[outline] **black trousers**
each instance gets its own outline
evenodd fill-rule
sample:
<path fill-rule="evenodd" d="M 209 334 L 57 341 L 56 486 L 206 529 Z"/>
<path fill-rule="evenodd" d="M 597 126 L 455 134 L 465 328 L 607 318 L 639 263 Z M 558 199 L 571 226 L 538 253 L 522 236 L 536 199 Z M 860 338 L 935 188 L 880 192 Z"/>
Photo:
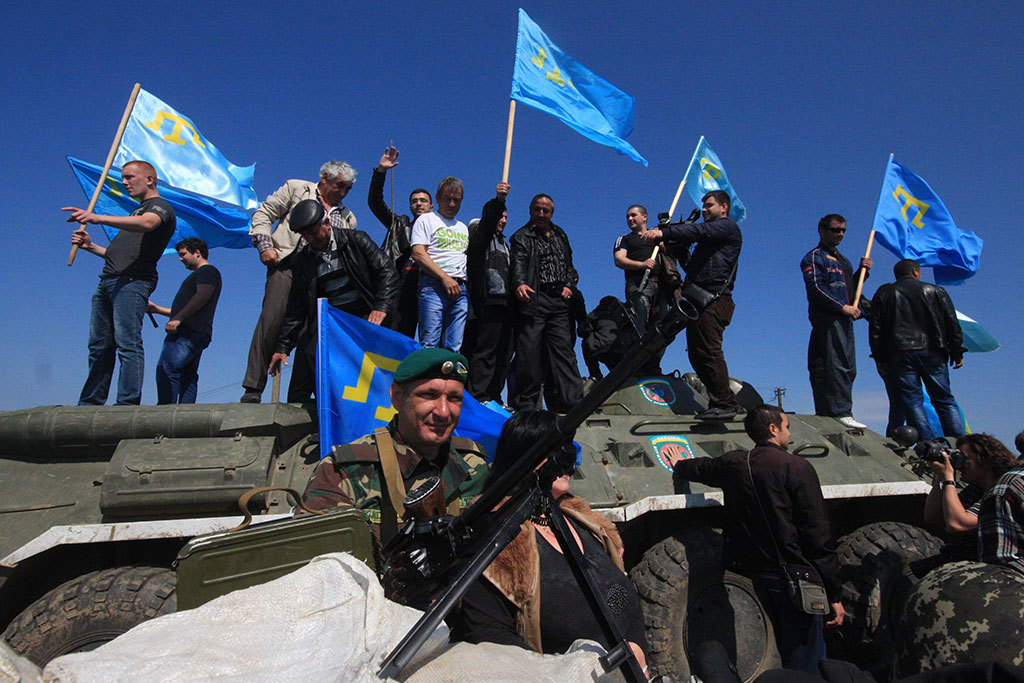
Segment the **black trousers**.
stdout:
<path fill-rule="evenodd" d="M 482 402 L 490 400 L 501 402 L 501 395 L 505 385 L 513 348 L 513 319 L 511 307 L 507 305 L 487 305 L 482 308 L 481 316 L 472 322 L 472 327 L 467 326 L 467 333 L 472 329 L 472 344 L 468 356 L 470 368 L 467 390 L 475 398 Z M 462 348 L 466 349 L 469 339 L 465 339 Z"/>
<path fill-rule="evenodd" d="M 852 416 L 852 387 L 856 374 L 856 362 L 853 319 L 847 316 L 837 316 L 830 319 L 818 321 L 813 324 L 808 347 L 808 368 L 816 415 L 836 417 Z"/>
<path fill-rule="evenodd" d="M 515 319 L 516 369 L 517 377 L 516 395 L 511 398 L 511 406 L 516 410 L 536 408 L 540 400 L 541 385 L 545 383 L 550 401 L 547 407 L 555 412 L 564 413 L 582 398 L 582 384 L 574 350 L 574 325 L 569 316 L 568 301 L 559 297 L 550 296 L 539 291 L 533 294 L 535 306 L 530 315 L 517 313 Z"/>
<path fill-rule="evenodd" d="M 388 316 L 384 324 L 388 328 L 399 332 L 415 340 L 418 321 L 418 284 L 420 272 L 418 268 L 407 269 L 403 268 L 399 274 L 401 279 L 398 296 L 394 309 Z"/>
<path fill-rule="evenodd" d="M 729 385 L 729 373 L 722 347 L 724 330 L 731 321 L 735 307 L 731 295 L 722 295 L 702 311 L 698 319 L 686 328 L 688 355 L 692 367 L 707 390 L 710 398 L 709 403 L 711 408 L 738 409 L 739 405 Z"/>

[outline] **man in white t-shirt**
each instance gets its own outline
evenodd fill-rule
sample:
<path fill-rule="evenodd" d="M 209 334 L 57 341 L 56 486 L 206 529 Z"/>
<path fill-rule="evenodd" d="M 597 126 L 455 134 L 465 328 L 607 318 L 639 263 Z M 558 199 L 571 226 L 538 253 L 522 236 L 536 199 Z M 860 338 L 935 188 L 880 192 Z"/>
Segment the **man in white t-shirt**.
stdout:
<path fill-rule="evenodd" d="M 465 224 L 455 219 L 460 208 L 464 190 L 461 180 L 447 176 L 439 182 L 435 197 L 437 210 L 418 216 L 412 228 L 412 257 L 420 269 L 418 296 L 419 314 L 419 341 L 425 347 L 442 347 L 458 353 L 461 346 L 468 308 L 466 281 L 466 251 L 468 244 L 468 230 Z"/>

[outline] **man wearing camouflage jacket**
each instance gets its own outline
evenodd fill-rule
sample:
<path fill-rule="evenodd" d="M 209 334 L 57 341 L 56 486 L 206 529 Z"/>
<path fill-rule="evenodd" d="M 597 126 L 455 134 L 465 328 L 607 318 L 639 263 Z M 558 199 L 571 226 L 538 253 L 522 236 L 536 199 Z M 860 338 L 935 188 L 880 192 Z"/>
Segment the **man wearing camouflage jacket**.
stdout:
<path fill-rule="evenodd" d="M 466 357 L 442 348 L 429 348 L 416 351 L 405 358 L 396 370 L 390 394 L 397 413 L 388 425 L 350 444 L 334 446 L 331 453 L 315 469 L 303 497 L 308 507 L 318 510 L 341 506 L 355 507 L 367 514 L 377 541 L 384 546 L 404 520 L 402 502 L 408 492 L 433 476 L 439 475 L 449 514 L 458 515 L 480 494 L 488 469 L 483 448 L 471 440 L 452 436 L 459 419 L 468 372 Z"/>

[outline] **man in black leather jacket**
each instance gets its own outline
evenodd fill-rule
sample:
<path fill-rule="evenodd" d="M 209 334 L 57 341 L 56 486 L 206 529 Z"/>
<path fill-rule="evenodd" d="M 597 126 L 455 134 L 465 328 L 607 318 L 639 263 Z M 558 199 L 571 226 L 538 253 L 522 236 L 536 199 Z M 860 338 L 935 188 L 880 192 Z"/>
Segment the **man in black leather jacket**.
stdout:
<path fill-rule="evenodd" d="M 432 196 L 428 190 L 421 188 L 414 189 L 409 196 L 410 215 L 394 214 L 384 200 L 383 194 L 387 170 L 398 166 L 398 150 L 391 146 L 386 149 L 372 175 L 368 197 L 368 205 L 375 217 L 388 229 L 381 247 L 393 261 L 399 277 L 399 291 L 396 303 L 387 320 L 387 326 L 411 338 L 415 338 L 418 319 L 418 292 L 419 268 L 411 258 L 411 235 L 412 225 L 419 216 L 433 210 Z"/>
<path fill-rule="evenodd" d="M 881 286 L 872 301 L 872 312 L 869 330 L 870 347 L 880 375 L 885 378 L 890 401 L 900 400 L 922 439 L 936 438 L 925 414 L 921 384 L 925 385 L 946 436 L 962 436 L 963 426 L 958 407 L 950 390 L 947 363 L 957 369 L 963 366 L 962 332 L 952 303 L 946 291 L 940 286 L 920 281 L 921 271 L 918 262 L 905 258 L 894 266 L 896 282 Z"/>
<path fill-rule="evenodd" d="M 516 363 L 516 395 L 510 398 L 512 407 L 518 410 L 538 407 L 542 382 L 550 391 L 544 392 L 553 399 L 548 408 L 562 414 L 582 398 L 582 385 L 574 350 L 574 327 L 569 314 L 569 301 L 573 292 L 571 285 L 573 272 L 572 253 L 566 233 L 551 221 L 554 205 L 549 195 L 538 194 L 530 202 L 530 222 L 515 232 L 510 239 L 510 285 L 516 298 L 515 333 Z"/>
<path fill-rule="evenodd" d="M 297 204 L 290 214 L 290 228 L 301 235 L 305 243 L 293 256 L 293 277 L 284 321 L 281 326 L 277 345 L 269 366 L 269 374 L 276 375 L 291 349 L 298 347 L 288 393 L 288 402 L 303 402 L 309 399 L 315 388 L 316 324 L 316 298 L 325 297 L 332 306 L 380 325 L 393 307 L 398 291 L 398 277 L 392 262 L 365 232 L 353 229 L 343 230 L 332 228 L 320 203 L 313 200 L 303 200 Z"/>
<path fill-rule="evenodd" d="M 737 265 L 742 245 L 742 236 L 738 225 L 729 218 L 730 198 L 723 190 L 713 190 L 702 197 L 704 223 L 692 223 L 694 216 L 685 222 L 669 224 L 645 231 L 641 237 L 646 241 L 656 242 L 663 239 L 679 260 L 686 274 L 684 285 L 691 283 L 718 297 L 700 312 L 699 319 L 686 328 L 688 354 L 691 365 L 708 392 L 710 407 L 694 416 L 704 420 L 729 420 L 742 410 L 729 384 L 729 372 L 722 348 L 724 330 L 731 322 L 735 308 L 731 294 L 735 281 Z M 687 253 L 692 244 L 692 253 Z"/>

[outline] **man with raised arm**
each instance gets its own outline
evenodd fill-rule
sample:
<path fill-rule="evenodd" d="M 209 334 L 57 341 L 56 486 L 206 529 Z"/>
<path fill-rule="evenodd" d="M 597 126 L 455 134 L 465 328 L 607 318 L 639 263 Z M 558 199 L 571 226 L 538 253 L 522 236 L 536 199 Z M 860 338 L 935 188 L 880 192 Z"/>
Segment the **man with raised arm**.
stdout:
<path fill-rule="evenodd" d="M 333 227 L 341 229 L 354 229 L 357 225 L 356 218 L 342 202 L 355 182 L 356 172 L 347 162 L 329 161 L 321 165 L 318 182 L 290 179 L 259 206 L 252 217 L 250 235 L 262 263 L 267 267 L 267 277 L 261 312 L 252 337 L 243 385 L 244 391 L 241 402 L 259 403 L 266 385 L 268 365 L 277 343 L 292 283 L 292 255 L 298 249 L 301 235 L 290 229 L 288 218 L 290 212 L 301 200 L 314 199 L 321 203 Z"/>
<path fill-rule="evenodd" d="M 136 160 L 122 166 L 122 184 L 130 197 L 141 204 L 127 216 L 98 215 L 75 207 L 65 207 L 61 210 L 71 212 L 68 221 L 83 224 L 103 224 L 118 229 L 118 233 L 106 248 L 95 244 L 84 228 L 75 229 L 71 239 L 79 248 L 103 258 L 105 262 L 97 289 L 92 298 L 89 345 L 89 373 L 80 395 L 79 405 L 102 405 L 106 402 L 113 373 L 116 353 L 120 363 L 116 404 L 140 404 L 145 365 L 141 329 L 149 296 L 157 285 L 157 262 L 174 232 L 176 225 L 175 213 L 169 203 L 159 196 L 156 171 L 148 162 Z"/>
<path fill-rule="evenodd" d="M 415 338 L 418 319 L 418 301 L 419 267 L 412 258 L 411 232 L 413 223 L 420 216 L 433 210 L 433 204 L 429 191 L 418 187 L 409 194 L 410 215 L 394 214 L 384 199 L 384 188 L 387 171 L 398 165 L 399 150 L 392 146 L 386 149 L 373 173 L 369 187 L 368 204 L 375 217 L 388 229 L 381 247 L 394 263 L 400 279 L 400 289 L 395 309 L 389 316 L 386 324 L 393 329 L 411 338 Z"/>

